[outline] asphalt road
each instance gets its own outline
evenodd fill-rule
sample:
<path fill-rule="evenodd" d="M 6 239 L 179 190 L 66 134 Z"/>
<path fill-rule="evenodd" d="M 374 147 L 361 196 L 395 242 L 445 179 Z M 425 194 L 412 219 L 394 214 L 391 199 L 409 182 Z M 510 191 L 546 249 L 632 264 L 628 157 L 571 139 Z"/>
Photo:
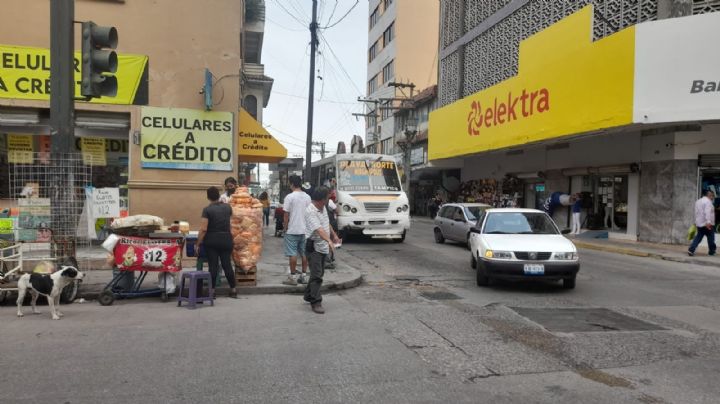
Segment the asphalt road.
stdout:
<path fill-rule="evenodd" d="M 559 284 L 502 283 L 489 288 L 478 288 L 469 265 L 469 251 L 461 245 L 434 243 L 429 222 L 415 222 L 405 243 L 358 241 L 345 244 L 337 256 L 362 271 L 366 282 L 360 287 L 324 297 L 327 315 L 314 315 L 298 296 L 249 296 L 240 300 L 219 299 L 215 307 L 192 311 L 153 299 L 125 302 L 104 308 L 93 302 L 64 307 L 64 320 L 51 322 L 45 306 L 41 315 L 16 319 L 13 306 L 0 307 L 0 360 L 6 373 L 0 381 L 3 402 L 289 402 L 449 402 L 718 403 L 720 366 L 720 269 L 581 250 L 582 267 L 575 290 L 562 290 Z"/>

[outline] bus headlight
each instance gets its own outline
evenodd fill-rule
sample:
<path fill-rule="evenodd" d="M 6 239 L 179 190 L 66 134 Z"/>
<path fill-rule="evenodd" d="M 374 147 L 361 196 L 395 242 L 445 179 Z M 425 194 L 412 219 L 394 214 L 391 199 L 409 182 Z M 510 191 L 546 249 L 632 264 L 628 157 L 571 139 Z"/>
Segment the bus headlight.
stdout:
<path fill-rule="evenodd" d="M 395 210 L 399 213 L 401 213 L 403 210 L 403 208 L 401 207 L 399 207 Z"/>
<path fill-rule="evenodd" d="M 348 212 L 351 210 L 350 206 L 346 204 L 343 207 L 343 211 Z"/>
<path fill-rule="evenodd" d="M 402 211 L 406 211 L 410 208 L 409 207 L 407 204 L 402 206 Z"/>
<path fill-rule="evenodd" d="M 357 209 L 356 208 L 352 208 L 351 211 L 353 213 L 357 213 Z"/>

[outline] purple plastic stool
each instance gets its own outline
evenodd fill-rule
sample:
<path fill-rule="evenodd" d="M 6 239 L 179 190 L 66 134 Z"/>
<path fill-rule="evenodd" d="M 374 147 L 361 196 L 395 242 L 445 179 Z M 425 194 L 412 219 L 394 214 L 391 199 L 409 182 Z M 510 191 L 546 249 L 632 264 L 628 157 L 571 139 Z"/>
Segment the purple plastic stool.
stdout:
<path fill-rule="evenodd" d="M 181 279 L 180 290 L 178 296 L 178 307 L 180 307 L 183 301 L 188 302 L 191 309 L 196 309 L 196 302 L 201 302 L 210 301 L 210 305 L 214 307 L 214 288 L 213 288 L 211 275 L 209 272 L 201 271 L 191 271 L 189 272 L 183 272 Z M 197 296 L 198 285 L 202 285 L 203 280 L 207 279 L 208 287 L 208 296 Z M 189 278 L 188 291 L 188 297 L 184 297 L 182 296 L 185 289 L 185 280 Z"/>

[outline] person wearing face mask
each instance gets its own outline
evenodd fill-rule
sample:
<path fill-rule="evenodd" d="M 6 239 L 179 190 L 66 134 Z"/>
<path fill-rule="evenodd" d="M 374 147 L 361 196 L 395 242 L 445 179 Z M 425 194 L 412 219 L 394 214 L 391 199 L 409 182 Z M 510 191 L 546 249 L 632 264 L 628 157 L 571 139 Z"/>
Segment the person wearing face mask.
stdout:
<path fill-rule="evenodd" d="M 220 202 L 225 203 L 229 203 L 232 195 L 236 190 L 237 186 L 237 182 L 234 177 L 227 177 L 224 182 L 225 191 L 220 197 Z"/>

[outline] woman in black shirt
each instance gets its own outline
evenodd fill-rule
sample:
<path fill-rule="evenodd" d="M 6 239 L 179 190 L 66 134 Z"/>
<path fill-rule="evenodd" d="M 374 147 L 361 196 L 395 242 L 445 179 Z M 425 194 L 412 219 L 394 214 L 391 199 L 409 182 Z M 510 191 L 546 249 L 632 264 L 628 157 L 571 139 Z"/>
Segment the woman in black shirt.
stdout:
<path fill-rule="evenodd" d="M 231 290 L 229 296 L 233 298 L 237 298 L 236 283 L 231 262 L 231 255 L 233 247 L 232 236 L 230 232 L 230 221 L 232 214 L 232 209 L 230 205 L 219 202 L 220 192 L 216 187 L 211 187 L 207 189 L 207 198 L 211 203 L 202 210 L 202 217 L 201 226 L 198 237 L 198 244 L 203 245 L 207 256 L 212 279 L 213 288 L 216 283 L 218 274 L 218 259 L 219 259 Z"/>

